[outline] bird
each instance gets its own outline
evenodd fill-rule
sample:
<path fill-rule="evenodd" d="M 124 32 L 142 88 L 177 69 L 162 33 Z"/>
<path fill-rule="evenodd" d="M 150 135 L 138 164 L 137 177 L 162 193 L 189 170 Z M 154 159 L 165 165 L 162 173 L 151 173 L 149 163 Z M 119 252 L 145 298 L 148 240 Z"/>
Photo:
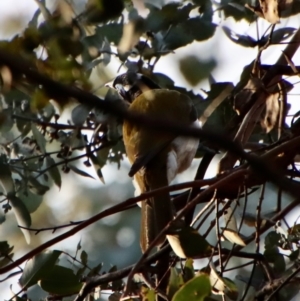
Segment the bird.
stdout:
<path fill-rule="evenodd" d="M 143 193 L 167 186 L 180 173 L 186 170 L 191 164 L 197 150 L 199 142 L 198 138 L 190 137 L 185 137 L 178 135 L 174 132 L 159 131 L 125 119 L 123 126 L 123 139 L 127 156 L 131 164 L 131 168 L 129 172 L 129 176 L 134 177 L 134 185 L 137 191 Z M 129 71 L 128 72 L 117 76 L 112 83 L 112 87 L 117 90 L 121 97 L 129 103 L 129 112 L 141 113 L 154 118 L 158 118 L 188 126 L 200 127 L 197 112 L 192 101 L 188 96 L 177 91 L 162 88 L 148 77 L 140 73 Z M 156 195 L 142 202 L 141 209 L 141 220 L 140 243 L 143 254 L 149 246 L 159 233 L 173 218 L 175 213 L 168 192 L 164 192 Z M 161 247 L 165 240 L 165 236 L 158 242 L 157 247 Z"/>

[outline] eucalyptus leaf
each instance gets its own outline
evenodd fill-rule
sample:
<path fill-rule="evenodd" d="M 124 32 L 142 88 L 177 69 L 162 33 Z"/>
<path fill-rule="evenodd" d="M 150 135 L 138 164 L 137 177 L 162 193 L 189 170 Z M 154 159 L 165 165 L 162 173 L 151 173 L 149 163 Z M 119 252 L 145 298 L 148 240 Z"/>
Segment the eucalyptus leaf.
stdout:
<path fill-rule="evenodd" d="M 71 170 L 77 174 L 82 176 L 87 177 L 94 179 L 95 179 L 94 177 L 82 170 L 73 165 L 69 164 L 68 166 Z"/>
<path fill-rule="evenodd" d="M 222 277 L 217 273 L 215 266 L 214 266 L 212 262 L 210 265 L 211 269 L 210 278 L 210 282 L 213 288 L 219 292 L 217 293 L 224 294 L 227 296 L 232 300 L 237 300 L 238 296 L 238 290 L 236 285 L 233 281 L 228 278 Z"/>
<path fill-rule="evenodd" d="M 99 179 L 100 179 L 103 184 L 105 184 L 105 182 L 101 169 L 106 163 L 106 159 L 103 163 L 103 161 L 99 161 L 98 156 L 100 151 L 97 152 L 97 157 L 93 154 L 90 155 L 90 158 L 93 164 L 95 170 Z M 108 147 L 103 149 L 108 149 L 109 152 L 109 148 Z M 107 154 L 105 159 L 107 158 L 108 152 Z"/>
<path fill-rule="evenodd" d="M 194 301 L 204 301 L 206 297 L 210 295 L 211 293 L 211 286 L 209 276 L 205 274 L 199 274 L 201 275 L 195 277 L 189 281 L 183 286 L 178 290 L 172 299 L 172 301 L 187 301 L 185 300 Z"/>
<path fill-rule="evenodd" d="M 28 179 L 28 186 L 30 190 L 32 193 L 40 195 L 44 195 L 49 189 L 49 187 L 45 185 L 44 185 L 37 180 L 34 176 L 29 176 Z"/>
<path fill-rule="evenodd" d="M 289 38 L 296 32 L 296 28 L 289 27 L 285 27 L 274 31 L 272 34 L 271 39 L 271 43 L 274 44 L 278 44 L 285 40 Z M 262 43 L 266 43 L 269 40 L 270 36 L 271 35 L 267 35 L 262 41 Z"/>
<path fill-rule="evenodd" d="M 170 300 L 171 300 L 174 295 L 184 284 L 183 276 L 178 271 L 175 267 L 171 267 L 170 270 L 170 274 L 169 281 L 167 289 L 167 295 Z"/>
<path fill-rule="evenodd" d="M 46 142 L 45 138 L 37 128 L 37 126 L 33 123 L 31 123 L 31 128 L 33 135 L 34 139 L 36 140 L 38 145 L 40 148 L 41 152 L 45 153 L 46 151 Z"/>
<path fill-rule="evenodd" d="M 30 189 L 26 189 L 25 191 L 21 191 L 19 190 L 16 194 L 22 201 L 26 207 L 30 214 L 36 211 L 39 207 L 43 201 L 43 196 L 38 194 L 33 193 Z"/>
<path fill-rule="evenodd" d="M 199 256 L 210 253 L 212 249 L 209 243 L 205 239 L 205 238 L 200 235 L 194 228 L 183 225 L 178 227 L 176 226 L 171 227 L 169 231 L 166 236 L 169 243 L 172 249 L 177 256 L 181 258 L 191 258 Z"/>
<path fill-rule="evenodd" d="M 90 111 L 91 111 L 92 107 L 88 106 L 84 104 L 79 104 L 72 110 L 71 115 L 71 119 L 74 125 L 77 126 L 82 126 L 86 120 L 88 116 Z"/>
<path fill-rule="evenodd" d="M 62 183 L 61 175 L 60 173 L 57 166 L 55 166 L 55 162 L 53 158 L 49 156 L 46 157 L 46 162 L 47 168 L 51 168 L 49 169 L 49 173 L 51 177 L 54 182 L 58 187 L 60 190 Z"/>
<path fill-rule="evenodd" d="M 183 272 L 184 281 L 186 282 L 191 279 L 195 276 L 195 273 L 193 263 L 194 263 L 193 259 L 189 258 L 188 258 L 185 263 L 184 268 L 184 274 Z"/>
<path fill-rule="evenodd" d="M 173 26 L 187 20 L 190 12 L 195 6 L 190 3 L 182 6 L 179 2 L 171 2 L 163 6 L 161 9 L 160 9 L 153 5 L 154 4 L 147 3 L 147 7 L 149 8 L 150 12 L 147 17 L 146 22 L 146 28 L 151 31 L 156 32 L 168 29 L 171 24 Z"/>
<path fill-rule="evenodd" d="M 24 269 L 21 277 L 19 281 L 20 285 L 24 288 L 28 288 L 35 284 L 46 275 L 54 268 L 55 264 L 61 253 L 61 251 L 55 250 L 51 250 L 38 254 L 29 260 L 27 262 Z"/>
<path fill-rule="evenodd" d="M 5 194 L 8 195 L 14 193 L 15 189 L 10 168 L 5 155 L 1 153 L 0 158 L 0 183 L 3 189 Z"/>
<path fill-rule="evenodd" d="M 236 33 L 229 28 L 225 26 L 222 28 L 227 37 L 233 42 L 239 45 L 246 47 L 250 47 L 252 48 L 257 46 L 258 45 L 258 41 L 247 35 L 243 35 L 239 34 Z"/>
<path fill-rule="evenodd" d="M 31 226 L 31 217 L 28 211 L 28 210 L 24 204 L 21 199 L 16 196 L 13 195 L 9 197 L 9 202 L 12 208 L 14 213 L 17 220 L 18 225 L 28 228 Z M 31 240 L 30 233 L 30 231 L 26 229 L 21 228 L 21 232 L 22 231 L 26 241 L 29 244 Z"/>
<path fill-rule="evenodd" d="M 2 109 L 0 106 L 0 133 L 2 133 L 9 132 L 12 128 L 14 124 L 14 120 L 11 118 L 12 110 L 11 108 Z"/>
<path fill-rule="evenodd" d="M 141 289 L 141 293 L 143 300 L 151 301 L 155 301 L 156 300 L 155 295 L 156 295 L 154 290 L 143 286 Z"/>
<path fill-rule="evenodd" d="M 70 295 L 78 293 L 83 285 L 79 280 L 79 277 L 74 274 L 73 270 L 59 265 L 56 265 L 50 269 L 38 282 L 38 283 L 43 290 L 49 293 L 57 296 L 61 296 Z"/>
<path fill-rule="evenodd" d="M 83 265 L 87 265 L 88 257 L 88 253 L 87 255 L 86 251 L 83 250 L 81 253 L 80 257 L 81 261 L 81 262 Z"/>
<path fill-rule="evenodd" d="M 2 257 L 6 256 L 10 254 L 14 247 L 10 247 L 10 246 L 7 241 L 0 241 L 0 257 Z"/>

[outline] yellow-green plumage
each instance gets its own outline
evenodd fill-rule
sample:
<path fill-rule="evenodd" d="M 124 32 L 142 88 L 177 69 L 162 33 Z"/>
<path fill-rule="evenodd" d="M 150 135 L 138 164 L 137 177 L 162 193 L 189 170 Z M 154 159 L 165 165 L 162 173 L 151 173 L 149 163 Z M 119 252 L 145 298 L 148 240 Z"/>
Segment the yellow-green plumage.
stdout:
<path fill-rule="evenodd" d="M 163 131 L 153 130 L 145 126 L 125 121 L 123 127 L 123 138 L 128 158 L 132 165 L 133 174 L 141 192 L 144 192 L 167 186 L 177 173 L 184 170 L 189 166 L 194 155 L 198 144 L 195 139 L 191 139 L 187 140 L 187 146 L 183 146 L 183 152 L 176 141 L 178 137 L 175 133 L 166 133 Z M 191 125 L 195 120 L 191 117 L 194 109 L 191 100 L 186 96 L 176 91 L 163 89 L 155 89 L 146 91 L 136 98 L 130 106 L 129 110 L 146 114 L 155 118 L 163 119 L 177 122 L 183 125 Z M 168 193 L 162 193 L 142 203 L 141 239 L 142 252 L 146 250 L 151 242 L 173 217 L 172 205 Z M 184 147 L 187 147 L 187 154 L 185 155 Z M 172 160 L 170 160 L 170 152 L 172 155 Z"/>

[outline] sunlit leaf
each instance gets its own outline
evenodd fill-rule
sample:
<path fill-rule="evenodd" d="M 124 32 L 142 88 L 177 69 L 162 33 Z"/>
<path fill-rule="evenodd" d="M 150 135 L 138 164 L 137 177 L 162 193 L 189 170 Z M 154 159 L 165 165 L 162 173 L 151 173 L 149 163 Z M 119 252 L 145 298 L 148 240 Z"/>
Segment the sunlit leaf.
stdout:
<path fill-rule="evenodd" d="M 217 273 L 216 269 L 213 264 L 210 264 L 211 269 L 210 278 L 210 282 L 214 290 L 216 290 L 218 294 L 224 295 L 228 296 L 231 300 L 237 300 L 238 296 L 238 290 L 236 285 L 233 281 L 228 278 L 222 277 Z"/>
<path fill-rule="evenodd" d="M 272 24 L 274 24 L 279 23 L 280 17 L 279 18 L 278 1 L 276 0 L 259 0 L 260 6 L 263 16 L 266 20 Z"/>
<path fill-rule="evenodd" d="M 212 249 L 208 242 L 198 232 L 198 231 L 191 227 L 186 226 L 180 227 L 175 226 L 173 230 L 172 227 L 167 234 L 167 238 L 170 245 L 175 254 L 181 258 L 191 258 L 199 256 L 210 253 Z"/>
<path fill-rule="evenodd" d="M 266 133 L 268 133 L 275 127 L 278 122 L 278 121 L 280 114 L 280 106 L 279 101 L 280 93 L 272 93 L 274 94 L 269 94 L 265 101 L 266 105 L 265 111 L 265 115 L 262 121 L 262 125 L 263 125 L 266 131 Z"/>
<path fill-rule="evenodd" d="M 188 258 L 185 263 L 184 267 L 184 271 L 183 276 L 185 282 L 186 282 L 191 279 L 195 276 L 195 273 L 193 263 L 194 263 L 193 259 L 189 258 Z"/>
<path fill-rule="evenodd" d="M 140 17 L 139 17 L 134 20 L 132 20 L 128 23 L 124 25 L 123 30 L 123 34 L 118 46 L 118 52 L 122 55 L 123 55 L 130 52 L 133 47 L 139 42 L 140 37 L 142 34 L 144 30 L 144 19 Z"/>
<path fill-rule="evenodd" d="M 210 295 L 211 291 L 211 286 L 209 276 L 204 274 L 195 277 L 189 281 L 177 291 L 172 300 L 173 301 L 187 301 L 185 300 L 194 301 L 204 301 L 206 297 Z"/>
<path fill-rule="evenodd" d="M 147 288 L 143 286 L 141 289 L 142 300 L 145 301 L 154 301 L 156 300 L 155 295 L 156 295 L 154 290 L 152 289 Z"/>

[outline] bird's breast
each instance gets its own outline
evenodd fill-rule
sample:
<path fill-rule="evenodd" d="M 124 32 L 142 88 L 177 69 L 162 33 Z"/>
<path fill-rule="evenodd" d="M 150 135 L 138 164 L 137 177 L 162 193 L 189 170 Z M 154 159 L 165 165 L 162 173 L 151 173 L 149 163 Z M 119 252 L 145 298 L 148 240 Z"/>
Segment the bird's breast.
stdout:
<path fill-rule="evenodd" d="M 198 148 L 199 141 L 200 140 L 192 137 L 187 137 L 179 136 L 172 141 L 171 146 L 170 152 L 168 153 L 167 164 L 167 173 L 169 183 L 175 178 L 177 174 L 182 172 L 189 168 Z M 199 127 L 198 119 L 194 124 L 194 126 Z"/>

